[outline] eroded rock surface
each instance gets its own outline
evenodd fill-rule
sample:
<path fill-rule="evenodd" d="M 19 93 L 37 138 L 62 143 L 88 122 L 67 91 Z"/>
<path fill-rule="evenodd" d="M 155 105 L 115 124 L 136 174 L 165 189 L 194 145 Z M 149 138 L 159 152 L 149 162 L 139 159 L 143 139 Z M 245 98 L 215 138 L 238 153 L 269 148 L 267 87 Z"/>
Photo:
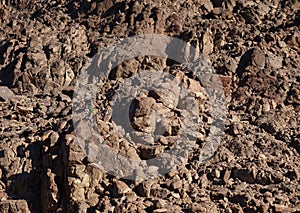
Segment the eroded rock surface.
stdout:
<path fill-rule="evenodd" d="M 299 2 L 294 0 L 252 1 L 217 0 L 190 1 L 134 1 L 130 0 L 116 1 L 61 0 L 57 1 L 13 1 L 7 0 L 0 3 L 0 212 L 300 212 L 300 206 L 300 120 L 300 63 Z M 227 104 L 228 115 L 221 143 L 213 158 L 204 165 L 199 164 L 199 154 L 205 143 L 212 121 L 208 109 L 210 105 L 202 83 L 188 73 L 186 69 L 170 60 L 147 56 L 131 59 L 119 65 L 111 71 L 106 83 L 99 90 L 95 108 L 88 108 L 89 113 L 96 116 L 98 123 L 95 127 L 103 133 L 106 144 L 122 155 L 134 161 L 151 158 L 177 143 L 174 136 L 183 128 L 177 118 L 180 109 L 177 90 L 154 90 L 143 96 L 136 97 L 137 105 L 140 110 L 133 110 L 132 122 L 137 132 L 153 132 L 152 112 L 165 115 L 165 120 L 159 125 L 165 137 L 146 145 L 133 144 L 112 130 L 111 121 L 112 112 L 111 101 L 120 84 L 140 71 L 149 69 L 169 73 L 176 77 L 199 103 L 197 110 L 199 118 L 196 146 L 189 154 L 186 162 L 160 177 L 139 181 L 129 181 L 115 177 L 98 168 L 85 154 L 78 145 L 72 119 L 72 100 L 76 81 L 84 66 L 89 63 L 92 57 L 104 47 L 128 36 L 154 33 L 177 37 L 194 45 L 199 52 L 207 57 L 223 83 Z M 146 171 L 136 171 L 136 176 L 157 172 L 157 167 L 153 166 Z M 92 149 L 98 143 L 95 139 L 89 144 Z M 107 157 L 108 162 L 115 160 Z"/>

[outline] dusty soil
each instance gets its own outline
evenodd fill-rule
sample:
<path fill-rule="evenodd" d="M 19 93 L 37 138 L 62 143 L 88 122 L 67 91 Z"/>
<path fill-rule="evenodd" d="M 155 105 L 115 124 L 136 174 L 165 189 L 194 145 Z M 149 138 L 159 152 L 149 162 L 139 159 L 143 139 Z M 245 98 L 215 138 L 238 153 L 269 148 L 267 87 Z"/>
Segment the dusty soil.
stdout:
<path fill-rule="evenodd" d="M 115 0 L 93 1 L 84 0 L 60 1 L 7 1 L 0 2 L 0 204 L 0 212 L 300 212 L 300 206 L 300 42 L 300 4 L 297 0 L 248 1 L 236 0 L 170 1 L 166 0 L 148 1 Z M 104 47 L 126 37 L 145 33 L 150 34 L 162 34 L 183 39 L 198 48 L 209 60 L 224 84 L 228 114 L 220 146 L 210 161 L 203 165 L 197 162 L 198 149 L 194 150 L 185 163 L 162 176 L 142 181 L 132 181 L 115 177 L 96 167 L 86 156 L 77 143 L 72 120 L 72 97 L 78 76 L 96 53 Z M 154 94 L 136 98 L 136 105 L 146 111 L 133 111 L 132 122 L 135 129 L 147 132 L 149 117 L 141 122 L 140 117 L 150 114 L 147 105 L 156 106 L 157 111 L 165 109 L 172 124 L 162 140 L 154 148 L 133 146 L 122 141 L 109 132 L 105 135 L 107 143 L 128 157 L 139 159 L 152 159 L 154 153 L 169 145 L 178 124 L 170 102 L 157 90 Z M 102 98 L 115 90 L 115 81 L 126 79 L 141 69 L 159 67 L 170 72 L 184 73 L 172 62 L 150 57 L 142 57 L 129 60 L 114 69 L 107 81 L 107 87 L 99 91 Z M 93 109 L 93 113 L 97 114 L 103 129 L 109 129 L 110 117 L 102 114 L 103 108 L 109 111 L 109 100 L 99 99 L 97 109 Z M 201 125 L 205 134 L 210 119 L 203 106 Z"/>

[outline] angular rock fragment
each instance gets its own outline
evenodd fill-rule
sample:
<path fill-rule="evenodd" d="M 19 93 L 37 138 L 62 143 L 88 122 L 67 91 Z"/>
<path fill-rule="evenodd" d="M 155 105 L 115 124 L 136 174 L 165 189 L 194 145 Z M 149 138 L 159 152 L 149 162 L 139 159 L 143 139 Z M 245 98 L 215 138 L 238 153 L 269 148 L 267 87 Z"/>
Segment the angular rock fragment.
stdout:
<path fill-rule="evenodd" d="M 4 86 L 0 86 L 0 100 L 5 101 L 14 101 L 16 100 L 16 96 L 15 96 L 14 92 L 11 91 L 8 87 Z"/>
<path fill-rule="evenodd" d="M 112 192 L 113 196 L 119 196 L 123 194 L 125 194 L 131 191 L 131 189 L 122 181 L 117 181 L 113 184 L 112 189 L 113 187 Z"/>
<path fill-rule="evenodd" d="M 264 68 L 266 59 L 265 60 L 265 55 L 263 51 L 257 48 L 255 48 L 254 50 L 253 48 L 252 59 L 252 64 L 257 67 L 260 68 Z"/>
<path fill-rule="evenodd" d="M 242 9 L 240 12 L 240 13 L 244 19 L 246 24 L 252 24 L 256 25 L 261 23 L 261 21 L 259 17 L 256 13 L 256 12 L 253 8 L 247 7 L 243 8 Z"/>
<path fill-rule="evenodd" d="M 28 207 L 27 202 L 24 200 L 7 200 L 5 201 L 1 201 L 0 204 L 0 212 L 7 213 L 15 213 L 19 212 L 26 213 L 31 213 L 31 212 Z"/>

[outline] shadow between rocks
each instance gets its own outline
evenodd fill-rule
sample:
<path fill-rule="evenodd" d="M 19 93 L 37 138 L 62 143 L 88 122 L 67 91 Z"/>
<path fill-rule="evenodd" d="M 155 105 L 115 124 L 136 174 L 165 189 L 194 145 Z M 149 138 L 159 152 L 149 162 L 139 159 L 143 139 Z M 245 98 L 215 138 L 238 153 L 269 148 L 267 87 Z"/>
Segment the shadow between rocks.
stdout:
<path fill-rule="evenodd" d="M 41 183 L 41 179 L 40 179 L 42 171 L 41 158 L 42 160 L 42 146 L 41 142 L 37 142 L 29 145 L 26 149 L 30 151 L 30 157 L 29 157 L 32 161 L 32 171 L 29 173 L 26 172 L 18 174 L 13 175 L 7 178 L 8 185 L 7 189 L 7 193 L 10 198 L 17 200 L 22 199 L 27 201 L 29 209 L 32 213 L 37 212 L 41 212 L 41 199 L 40 201 L 41 194 L 40 187 Z"/>
<path fill-rule="evenodd" d="M 31 213 L 52 212 L 68 212 L 69 194 L 66 169 L 67 167 L 66 153 L 67 147 L 65 141 L 62 140 L 57 147 L 54 147 L 55 151 L 50 149 L 49 152 L 44 152 L 45 140 L 44 142 L 40 141 L 30 144 L 26 149 L 30 151 L 29 159 L 31 160 L 32 169 L 30 173 L 26 172 L 13 175 L 7 178 L 7 184 L 8 186 L 6 191 L 10 199 L 17 200 L 26 200 L 29 209 Z M 50 164 L 48 160 L 57 154 L 57 156 Z M 51 179 L 49 172 L 51 170 L 51 175 L 55 179 Z M 57 195 L 55 200 L 52 195 Z M 57 189 L 56 191 L 53 187 L 53 184 Z"/>

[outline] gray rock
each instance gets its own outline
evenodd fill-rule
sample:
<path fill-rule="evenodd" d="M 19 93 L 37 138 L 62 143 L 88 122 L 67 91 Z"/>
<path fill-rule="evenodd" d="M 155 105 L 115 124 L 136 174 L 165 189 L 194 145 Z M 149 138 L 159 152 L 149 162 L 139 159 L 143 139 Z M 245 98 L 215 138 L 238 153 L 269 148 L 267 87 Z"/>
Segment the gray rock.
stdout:
<path fill-rule="evenodd" d="M 7 101 L 14 101 L 16 100 L 16 96 L 8 87 L 4 86 L 0 86 L 0 100 Z"/>

